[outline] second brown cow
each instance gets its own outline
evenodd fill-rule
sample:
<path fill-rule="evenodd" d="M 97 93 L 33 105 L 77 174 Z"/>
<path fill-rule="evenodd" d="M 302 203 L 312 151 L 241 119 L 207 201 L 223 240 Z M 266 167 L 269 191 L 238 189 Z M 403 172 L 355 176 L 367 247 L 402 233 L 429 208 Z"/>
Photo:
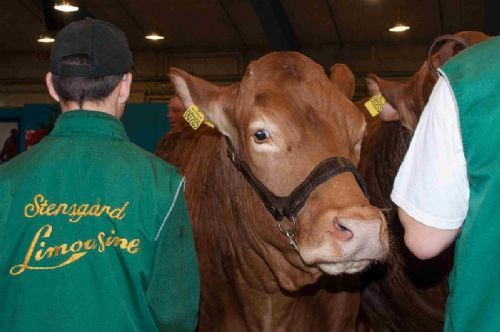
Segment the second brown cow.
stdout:
<path fill-rule="evenodd" d="M 442 331 L 446 299 L 448 294 L 448 276 L 453 260 L 453 251 L 449 249 L 437 257 L 427 261 L 418 260 L 404 245 L 404 231 L 398 218 L 396 206 L 389 199 L 395 177 L 409 146 L 413 132 L 437 79 L 430 69 L 426 61 L 412 78 L 403 83 L 384 80 L 372 74 L 367 77 L 368 89 L 372 95 L 382 94 L 388 100 L 380 116 L 384 122 L 371 133 L 368 146 L 364 147 L 360 165 L 360 169 L 367 182 L 372 204 L 384 208 L 388 222 L 391 244 L 390 254 L 386 264 L 378 265 L 362 277 L 367 286 L 362 290 L 361 312 L 369 331 Z M 464 47 L 454 41 L 447 41 L 431 59 L 435 67 L 439 67 Z M 481 32 L 459 32 L 454 36 L 462 38 L 469 46 L 489 38 Z"/>

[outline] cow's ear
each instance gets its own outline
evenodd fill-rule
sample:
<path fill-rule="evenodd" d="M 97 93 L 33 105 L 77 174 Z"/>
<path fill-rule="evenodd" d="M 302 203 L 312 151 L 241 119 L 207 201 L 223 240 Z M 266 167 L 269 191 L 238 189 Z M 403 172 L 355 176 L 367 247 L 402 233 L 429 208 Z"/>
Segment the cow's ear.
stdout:
<path fill-rule="evenodd" d="M 204 114 L 207 120 L 211 121 L 222 134 L 231 137 L 235 130 L 230 121 L 228 114 L 232 108 L 232 102 L 237 91 L 237 85 L 224 87 L 220 87 L 207 81 L 192 75 L 175 67 L 170 67 L 168 75 L 177 93 L 185 107 L 188 108 L 193 104 L 197 105 Z"/>
<path fill-rule="evenodd" d="M 433 54 L 431 59 L 433 65 L 438 68 L 445 64 L 450 58 L 456 55 L 467 47 L 458 42 L 454 40 L 450 39 L 443 44 L 436 53 Z M 463 31 L 458 33 L 454 34 L 454 36 L 460 38 L 464 41 L 469 45 L 473 45 L 482 42 L 490 37 L 481 32 L 475 31 Z"/>
<path fill-rule="evenodd" d="M 330 67 L 331 72 L 330 79 L 333 84 L 337 87 L 337 89 L 349 99 L 353 98 L 355 91 L 355 76 L 347 65 L 339 63 L 334 65 Z"/>
<path fill-rule="evenodd" d="M 437 68 L 438 68 L 445 64 L 449 59 L 457 54 L 467 47 L 453 40 L 448 40 L 431 58 L 432 64 Z"/>
<path fill-rule="evenodd" d="M 445 44 L 438 52 L 438 58 L 437 56 L 438 63 L 433 64 L 437 67 L 440 67 L 446 63 L 449 59 L 464 49 L 466 47 L 453 41 L 450 41 Z"/>
<path fill-rule="evenodd" d="M 386 81 L 382 79 L 373 73 L 369 73 L 365 79 L 365 80 L 370 96 L 381 95 L 387 100 L 379 116 L 381 120 L 386 121 L 396 121 L 400 120 L 400 115 L 395 105 L 396 104 L 392 97 L 395 93 L 391 90 L 398 90 L 402 89 L 402 84 L 395 82 Z"/>
<path fill-rule="evenodd" d="M 409 83 L 404 83 L 385 80 L 380 78 L 374 74 L 367 74 L 366 81 L 370 95 L 375 95 L 380 94 L 385 97 L 386 102 L 379 116 L 384 121 L 400 121 L 403 126 L 411 130 L 415 129 L 417 122 L 416 115 L 409 104 L 411 98 L 408 94 L 408 90 L 410 87 Z"/>

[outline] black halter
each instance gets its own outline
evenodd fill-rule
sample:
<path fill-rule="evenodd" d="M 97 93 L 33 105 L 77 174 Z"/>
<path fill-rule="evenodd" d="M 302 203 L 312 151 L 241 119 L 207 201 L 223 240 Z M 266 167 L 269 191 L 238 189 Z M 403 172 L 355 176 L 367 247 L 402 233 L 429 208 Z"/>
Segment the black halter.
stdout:
<path fill-rule="evenodd" d="M 333 157 L 326 159 L 317 165 L 306 178 L 303 182 L 296 187 L 289 196 L 284 197 L 275 195 L 258 179 L 254 175 L 248 164 L 237 157 L 233 146 L 228 137 L 225 136 L 228 148 L 227 152 L 229 158 L 238 171 L 242 173 L 244 177 L 256 192 L 267 209 L 276 220 L 279 230 L 287 237 L 292 248 L 298 253 L 299 249 L 295 239 L 296 219 L 298 213 L 304 205 L 309 195 L 315 188 L 329 179 L 342 173 L 349 172 L 353 174 L 366 197 L 368 197 L 366 185 L 359 172 L 349 159 L 342 157 Z M 291 223 L 290 228 L 283 225 L 285 216 Z"/>

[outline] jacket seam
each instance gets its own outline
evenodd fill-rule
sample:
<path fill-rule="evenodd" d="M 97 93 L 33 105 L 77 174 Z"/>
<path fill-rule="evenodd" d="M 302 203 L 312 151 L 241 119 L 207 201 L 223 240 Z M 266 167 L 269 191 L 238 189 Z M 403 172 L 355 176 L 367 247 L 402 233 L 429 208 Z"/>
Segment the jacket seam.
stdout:
<path fill-rule="evenodd" d="M 175 205 L 177 201 L 181 188 L 183 188 L 183 185 L 185 181 L 185 178 L 183 177 L 178 186 L 173 200 L 165 217 L 155 237 L 155 241 L 157 241 L 159 237 L 161 232 L 165 225 L 172 212 Z"/>

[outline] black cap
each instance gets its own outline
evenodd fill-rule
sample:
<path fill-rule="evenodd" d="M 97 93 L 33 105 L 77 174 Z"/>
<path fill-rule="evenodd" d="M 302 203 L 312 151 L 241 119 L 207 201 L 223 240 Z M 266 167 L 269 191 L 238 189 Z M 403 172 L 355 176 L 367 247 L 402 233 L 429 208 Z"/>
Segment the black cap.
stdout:
<path fill-rule="evenodd" d="M 115 26 L 109 23 L 99 20 L 87 18 L 83 20 L 71 23 L 61 30 L 57 35 L 51 51 L 50 64 L 50 71 L 54 74 L 67 77 L 69 76 L 78 77 L 100 77 L 128 73 L 133 67 L 132 53 L 129 48 L 127 40 L 123 32 Z M 89 58 L 89 65 L 62 65 L 63 58 L 72 55 L 87 55 Z"/>

